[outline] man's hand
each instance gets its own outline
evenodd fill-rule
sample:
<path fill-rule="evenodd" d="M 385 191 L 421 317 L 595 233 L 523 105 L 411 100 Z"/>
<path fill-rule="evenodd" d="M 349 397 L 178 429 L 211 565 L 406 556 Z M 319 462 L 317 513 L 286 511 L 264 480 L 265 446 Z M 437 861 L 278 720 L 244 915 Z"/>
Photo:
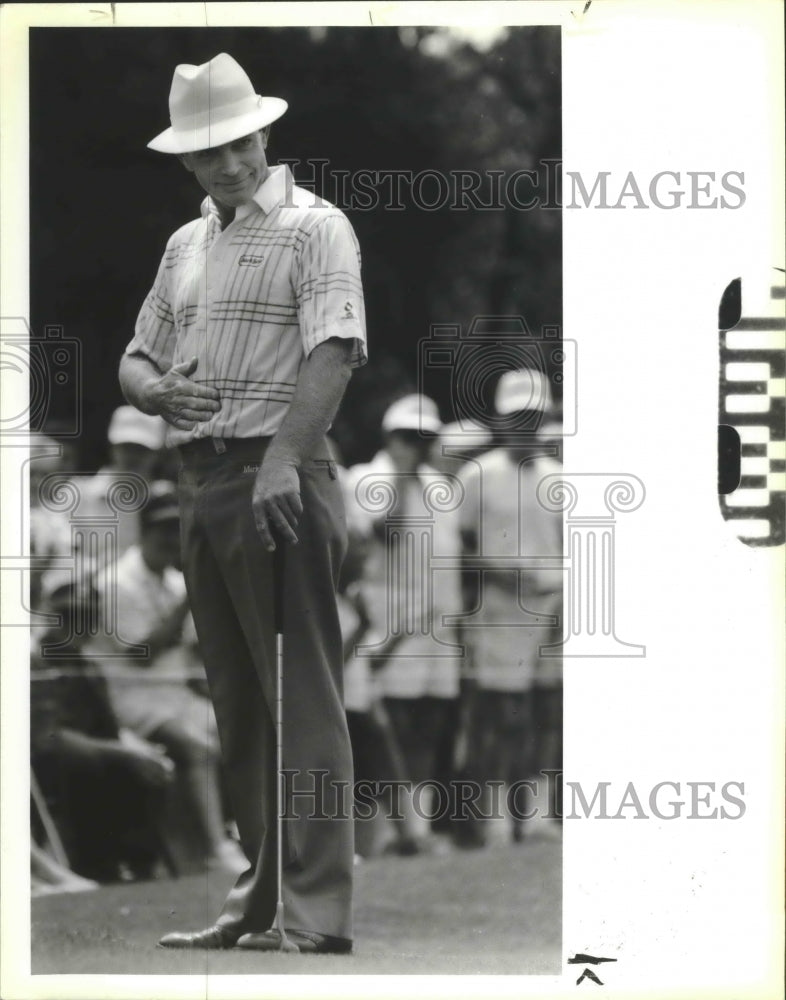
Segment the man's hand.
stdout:
<path fill-rule="evenodd" d="M 257 530 L 267 551 L 274 551 L 276 546 L 274 536 L 275 531 L 286 543 L 297 544 L 296 528 L 303 509 L 301 500 L 299 475 L 295 464 L 275 458 L 270 459 L 266 458 L 257 473 L 252 496 L 252 506 Z"/>
<path fill-rule="evenodd" d="M 147 402 L 151 411 L 160 414 L 166 422 L 182 430 L 191 430 L 200 422 L 207 422 L 221 408 L 219 392 L 215 388 L 192 382 L 190 377 L 198 367 L 198 357 L 194 357 L 190 360 L 174 366 L 162 376 L 150 384 L 146 390 Z"/>
<path fill-rule="evenodd" d="M 152 744 L 136 735 L 132 730 L 121 730 L 120 739 L 118 747 L 120 758 L 126 766 L 144 782 L 155 787 L 162 787 L 170 783 L 174 776 L 175 766 L 162 747 Z"/>
<path fill-rule="evenodd" d="M 151 747 L 149 750 L 142 751 L 136 749 L 124 748 L 125 761 L 129 769 L 145 783 L 154 787 L 164 787 L 170 783 L 174 776 L 174 764 L 165 754 Z"/>
<path fill-rule="evenodd" d="M 315 454 L 334 417 L 351 373 L 350 361 L 352 341 L 331 338 L 317 346 L 300 367 L 293 397 L 285 416 L 266 452 L 255 481 L 252 504 L 257 530 L 268 552 L 275 549 L 274 531 L 287 543 L 297 543 L 296 529 L 303 509 L 300 494 L 298 469 Z"/>

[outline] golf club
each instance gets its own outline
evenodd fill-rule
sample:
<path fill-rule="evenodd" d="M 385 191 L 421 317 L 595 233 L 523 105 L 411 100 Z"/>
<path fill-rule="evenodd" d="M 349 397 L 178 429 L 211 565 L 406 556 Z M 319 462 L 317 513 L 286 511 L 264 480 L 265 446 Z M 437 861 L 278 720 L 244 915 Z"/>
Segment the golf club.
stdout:
<path fill-rule="evenodd" d="M 298 946 L 287 937 L 285 929 L 282 880 L 283 872 L 282 813 L 283 798 L 282 779 L 283 757 L 283 668 L 284 594 L 284 543 L 278 539 L 273 556 L 273 584 L 274 624 L 276 636 L 276 807 L 277 901 L 273 929 L 277 931 L 279 936 L 279 950 L 285 952 L 300 952 Z"/>

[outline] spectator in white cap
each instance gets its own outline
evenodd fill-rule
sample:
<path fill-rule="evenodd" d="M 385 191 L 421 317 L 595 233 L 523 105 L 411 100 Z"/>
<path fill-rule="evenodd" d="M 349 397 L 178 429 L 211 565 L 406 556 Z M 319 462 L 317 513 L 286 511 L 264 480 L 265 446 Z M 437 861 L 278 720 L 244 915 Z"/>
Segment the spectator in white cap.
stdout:
<path fill-rule="evenodd" d="M 416 472 L 419 467 L 429 462 L 432 448 L 442 425 L 436 405 L 431 399 L 420 394 L 410 394 L 394 402 L 384 414 L 382 421 L 385 448 L 396 470 L 400 472 Z"/>
<path fill-rule="evenodd" d="M 157 454 L 164 444 L 165 422 L 159 417 L 142 413 L 132 406 L 125 405 L 116 409 L 112 415 L 107 434 L 108 441 L 110 446 L 111 468 L 120 472 L 134 472 L 146 478 L 151 475 Z"/>
<path fill-rule="evenodd" d="M 549 381 L 545 374 L 535 369 L 519 369 L 505 372 L 499 380 L 495 395 L 495 409 L 498 416 L 518 415 L 516 425 L 525 431 L 531 429 L 536 429 L 541 419 L 552 409 L 552 402 Z"/>
<path fill-rule="evenodd" d="M 535 767 L 536 724 L 532 694 L 542 646 L 553 641 L 553 625 L 562 591 L 561 568 L 534 568 L 524 562 L 532 557 L 560 557 L 562 552 L 562 521 L 559 514 L 544 509 L 535 495 L 541 478 L 561 468 L 551 457 L 553 449 L 539 440 L 538 430 L 552 407 L 547 377 L 536 369 L 505 372 L 498 384 L 495 401 L 498 446 L 469 462 L 460 473 L 466 495 L 460 509 L 464 552 L 472 564 L 465 577 L 475 581 L 475 593 L 464 595 L 469 609 L 474 609 L 473 628 L 465 630 L 471 663 L 468 705 L 467 766 L 469 776 L 483 787 L 487 804 L 491 781 L 516 782 L 529 779 Z M 483 823 L 466 822 L 459 830 L 460 841 L 467 846 L 481 846 L 487 838 Z M 512 834 L 517 841 L 523 836 L 523 814 L 530 806 L 521 794 L 515 797 Z"/>
<path fill-rule="evenodd" d="M 86 519 L 95 518 L 117 526 L 117 539 L 115 559 L 140 540 L 139 509 L 118 510 L 109 505 L 110 493 L 113 487 L 124 483 L 129 484 L 129 494 L 138 495 L 140 506 L 144 499 L 144 486 L 150 481 L 156 461 L 164 444 L 165 422 L 159 417 L 142 413 L 131 406 L 124 405 L 113 411 L 107 434 L 110 461 L 89 479 L 81 478 L 77 480 L 80 492 L 79 516 Z M 109 553 L 99 553 L 93 568 L 97 570 L 108 561 Z"/>
<path fill-rule="evenodd" d="M 460 551 L 458 508 L 460 486 L 451 476 L 439 472 L 427 461 L 442 425 L 435 401 L 415 393 L 391 404 L 382 419 L 384 446 L 369 463 L 352 467 L 347 474 L 348 502 L 369 523 L 374 540 L 366 562 L 365 587 L 373 632 L 386 637 L 395 635 L 399 640 L 378 674 L 378 684 L 413 785 L 435 778 L 437 750 L 450 723 L 453 705 L 458 696 L 460 659 L 455 632 L 442 619 L 461 610 L 459 575 L 455 563 Z M 454 567 L 435 571 L 429 560 L 417 561 L 426 550 L 438 557 L 453 557 Z M 421 815 L 419 833 L 424 850 L 439 846 Z M 455 497 L 454 504 L 433 503 L 438 491 Z M 386 494 L 390 502 L 379 509 L 375 501 Z M 430 806 L 424 801 L 421 811 L 425 815 Z"/>

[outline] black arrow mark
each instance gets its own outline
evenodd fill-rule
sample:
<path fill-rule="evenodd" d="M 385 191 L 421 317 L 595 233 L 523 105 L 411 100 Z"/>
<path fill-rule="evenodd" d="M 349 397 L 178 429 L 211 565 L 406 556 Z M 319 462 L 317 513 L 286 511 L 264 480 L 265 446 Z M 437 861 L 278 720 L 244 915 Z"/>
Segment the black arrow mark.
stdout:
<path fill-rule="evenodd" d="M 603 983 L 595 973 L 591 969 L 585 968 L 581 975 L 577 980 L 576 985 L 579 985 L 585 978 L 590 980 L 599 985 L 603 985 Z"/>
<path fill-rule="evenodd" d="M 582 953 L 578 953 L 573 957 L 568 959 L 568 964 L 600 964 L 608 962 L 616 962 L 618 959 L 612 958 L 598 957 Z"/>

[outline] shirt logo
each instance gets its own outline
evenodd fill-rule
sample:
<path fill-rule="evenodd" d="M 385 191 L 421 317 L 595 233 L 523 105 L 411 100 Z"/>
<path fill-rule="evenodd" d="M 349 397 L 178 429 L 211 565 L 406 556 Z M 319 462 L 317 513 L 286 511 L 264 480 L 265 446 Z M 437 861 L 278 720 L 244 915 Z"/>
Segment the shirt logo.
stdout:
<path fill-rule="evenodd" d="M 254 267 L 258 266 L 264 262 L 264 256 L 247 254 L 243 254 L 239 260 L 239 266 L 250 266 Z"/>

